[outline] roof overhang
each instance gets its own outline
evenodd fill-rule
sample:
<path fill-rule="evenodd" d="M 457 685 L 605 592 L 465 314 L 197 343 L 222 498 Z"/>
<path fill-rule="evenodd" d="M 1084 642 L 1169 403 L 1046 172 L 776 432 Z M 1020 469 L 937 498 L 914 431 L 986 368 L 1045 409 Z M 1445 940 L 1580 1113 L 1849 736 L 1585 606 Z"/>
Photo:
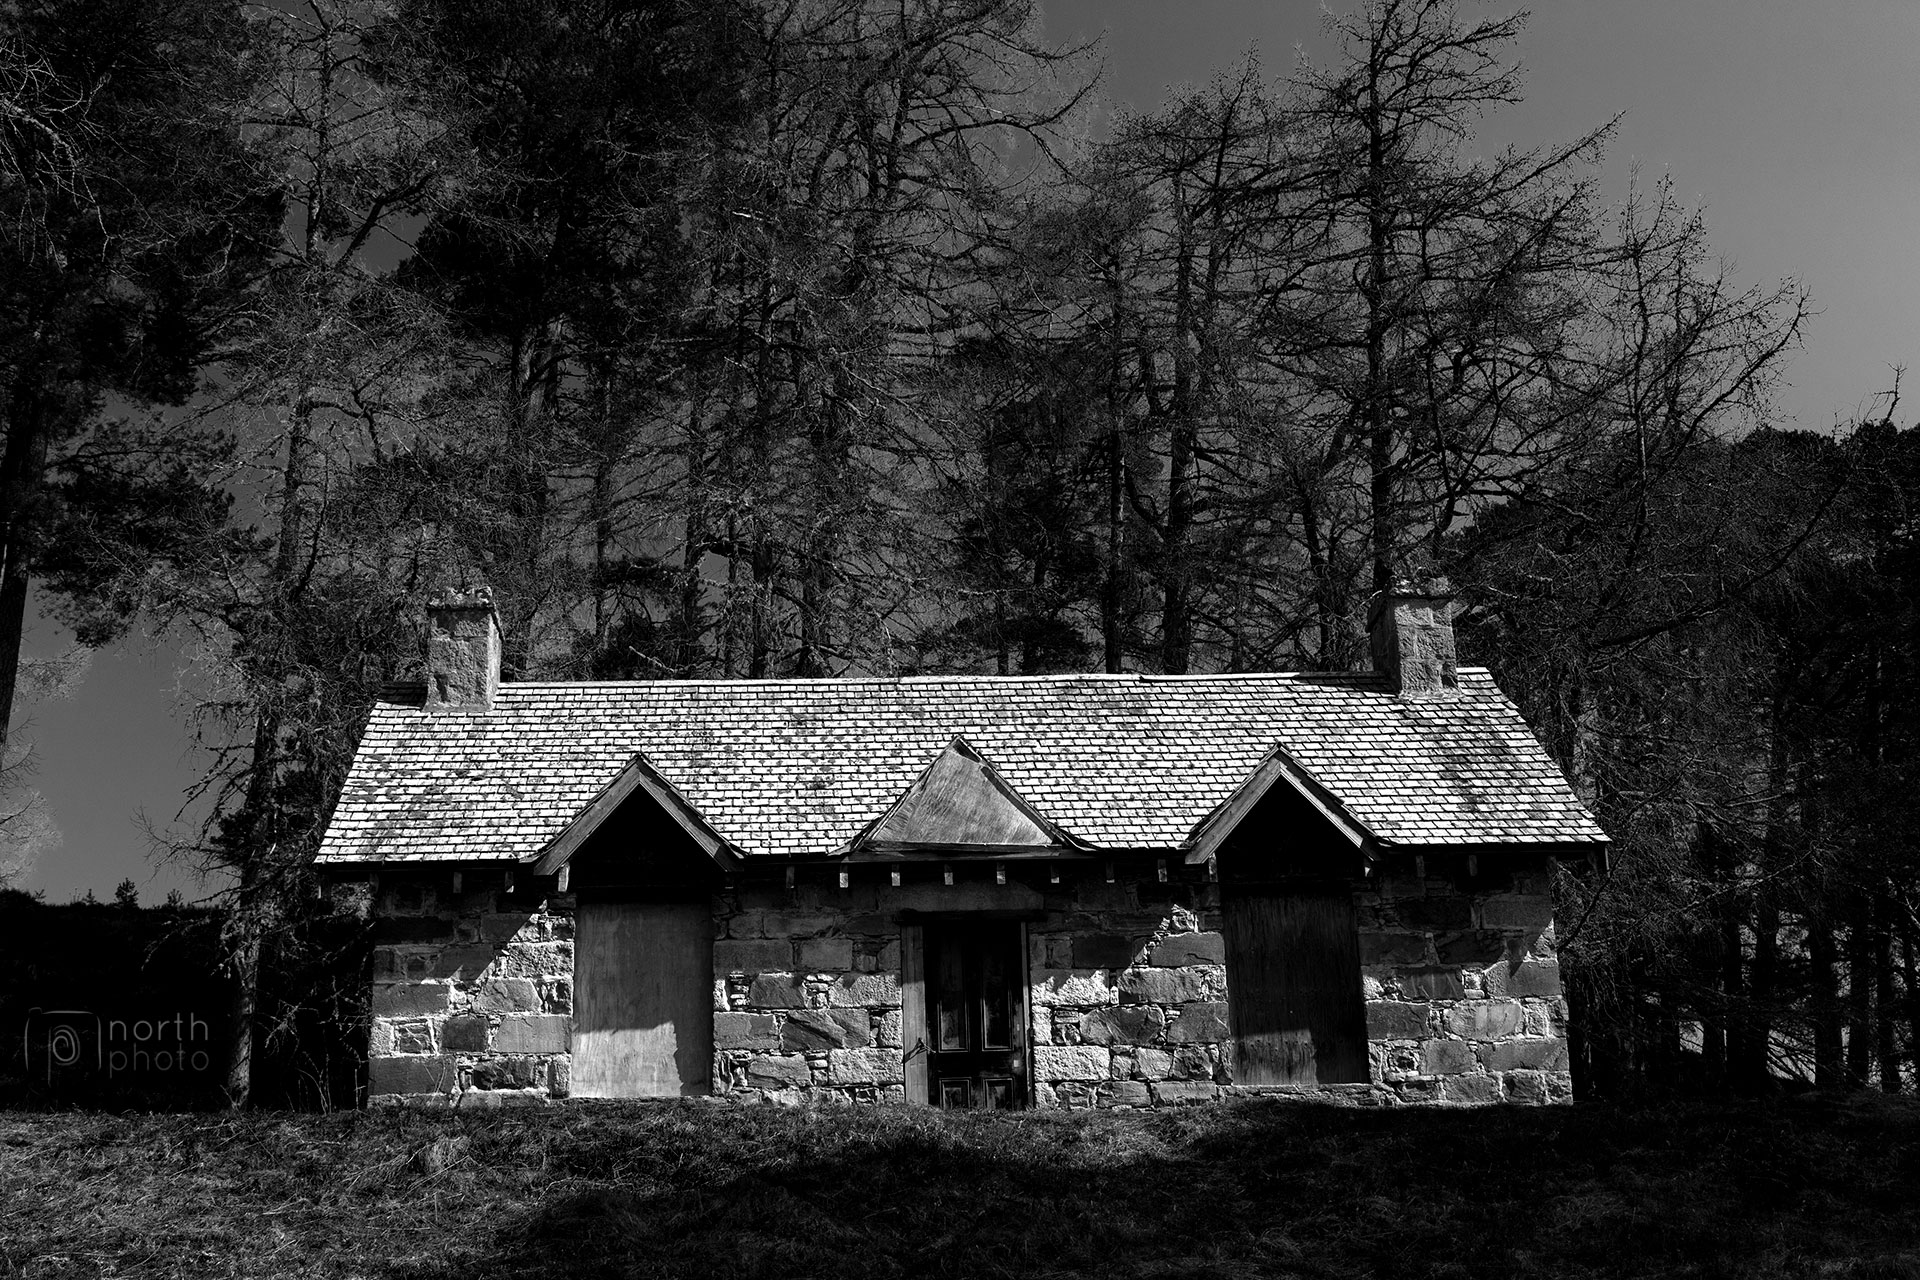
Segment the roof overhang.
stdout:
<path fill-rule="evenodd" d="M 1218 849 L 1275 785 L 1289 787 L 1324 817 L 1332 829 L 1371 864 L 1383 850 L 1382 842 L 1335 797 L 1277 745 L 1257 769 L 1224 801 L 1198 823 L 1189 836 L 1185 861 L 1190 864 L 1204 863 L 1217 856 Z"/>
<path fill-rule="evenodd" d="M 530 860 L 535 875 L 555 875 L 599 828 L 634 792 L 644 792 L 682 828 L 722 871 L 736 871 L 742 866 L 740 852 L 714 829 L 687 799 L 637 751 L 623 768 L 569 824 Z"/>

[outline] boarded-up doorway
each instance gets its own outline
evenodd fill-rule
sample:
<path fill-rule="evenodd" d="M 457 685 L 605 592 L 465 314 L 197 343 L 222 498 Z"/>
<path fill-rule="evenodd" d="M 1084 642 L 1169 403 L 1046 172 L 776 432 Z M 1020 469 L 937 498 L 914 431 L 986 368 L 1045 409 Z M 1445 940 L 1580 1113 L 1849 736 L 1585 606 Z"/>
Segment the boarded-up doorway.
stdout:
<path fill-rule="evenodd" d="M 691 1096 L 710 1092 L 712 1053 L 712 919 L 706 902 L 583 904 L 578 908 L 575 950 L 575 1003 L 571 1082 L 574 1096 L 617 1098 Z"/>
<path fill-rule="evenodd" d="M 1234 1041 L 1234 1082 L 1251 1086 L 1299 1086 L 1367 1082 L 1369 1076 L 1356 921 L 1351 890 L 1343 885 L 1281 885 L 1233 890 L 1224 900 L 1230 1020 Z"/>

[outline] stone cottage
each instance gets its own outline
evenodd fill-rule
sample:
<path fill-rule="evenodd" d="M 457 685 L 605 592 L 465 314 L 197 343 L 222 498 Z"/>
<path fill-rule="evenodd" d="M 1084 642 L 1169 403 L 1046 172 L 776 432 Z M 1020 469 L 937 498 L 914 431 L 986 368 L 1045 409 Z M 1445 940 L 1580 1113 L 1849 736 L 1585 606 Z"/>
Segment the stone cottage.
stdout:
<path fill-rule="evenodd" d="M 1553 859 L 1601 857 L 1607 840 L 1486 670 L 1456 667 L 1448 600 L 1412 586 L 1374 602 L 1372 674 L 500 683 L 498 625 L 484 591 L 433 600 L 425 686 L 398 687 L 374 709 L 318 858 L 339 903 L 371 915 L 376 936 L 369 1041 L 370 1099 L 480 1106 L 554 1098 L 719 1095 L 782 1102 L 897 1102 L 949 1107 L 1163 1106 L 1253 1091 L 1303 1091 L 1380 1102 L 1553 1102 L 1571 1095 L 1548 885 Z"/>

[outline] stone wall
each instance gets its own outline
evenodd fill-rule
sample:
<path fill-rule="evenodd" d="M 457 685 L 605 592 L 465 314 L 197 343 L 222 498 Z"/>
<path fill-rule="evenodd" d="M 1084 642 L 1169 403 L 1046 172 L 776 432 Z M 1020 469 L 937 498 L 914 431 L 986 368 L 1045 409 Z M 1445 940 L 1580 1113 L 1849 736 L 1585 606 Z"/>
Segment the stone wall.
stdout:
<path fill-rule="evenodd" d="M 1547 865 L 1544 859 L 1516 867 L 1506 862 L 1483 876 L 1456 858 L 1443 868 L 1437 860 L 1400 858 L 1391 861 L 1356 895 L 1373 1080 L 1402 1102 L 1538 1103 L 1571 1101 L 1572 1085 L 1566 1042 L 1567 1012 L 1554 945 Z"/>
<path fill-rule="evenodd" d="M 959 883 L 746 888 L 722 897 L 716 954 L 715 1091 L 782 1103 L 903 1101 L 905 1052 L 901 1016 L 901 914 L 998 910 L 1030 916 L 1028 924 L 1033 1098 L 1035 1106 L 1149 1105 L 1211 1099 L 1229 1079 L 1223 942 L 1217 930 L 1217 887 L 1208 883 L 1106 882 L 1096 872 L 1050 884 L 1044 867 L 1019 868 L 1004 885 L 991 882 L 991 867 L 973 863 L 958 870 Z"/>
<path fill-rule="evenodd" d="M 560 897 L 520 903 L 504 891 L 501 872 L 467 872 L 458 891 L 448 870 L 384 867 L 371 906 L 375 933 L 369 1039 L 369 1096 L 376 1101 L 445 1102 L 468 1108 L 539 1102 L 568 1093 L 573 961 L 572 899 Z"/>
<path fill-rule="evenodd" d="M 826 1104 L 903 1102 L 902 915 L 975 911 L 1017 913 L 1027 920 L 1034 1106 L 1173 1106 L 1247 1091 L 1233 1084 L 1220 888 L 1198 870 L 1173 863 L 1167 882 L 1150 875 L 1107 882 L 1098 865 L 1064 868 L 1058 885 L 1043 866 L 1016 866 L 1001 885 L 986 864 L 962 865 L 952 886 L 933 880 L 892 887 L 880 868 L 858 868 L 853 885 L 749 883 L 715 895 L 713 1091 L 742 1100 Z M 1372 1082 L 1316 1092 L 1379 1104 L 1567 1101 L 1572 1095 L 1545 864 L 1484 877 L 1401 859 L 1355 889 Z M 376 942 L 370 1037 L 369 1095 L 491 1106 L 567 1096 L 572 1000 L 572 898 L 519 903 L 503 892 L 499 873 L 471 872 L 458 892 L 448 871 L 384 868 L 374 903 Z"/>
<path fill-rule="evenodd" d="M 1029 927 L 1036 1106 L 1166 1105 L 1213 1099 L 1231 1079 L 1224 942 L 1219 931 L 1218 886 L 1205 881 L 1105 881 L 1088 877 L 1049 895 L 1047 919 Z"/>

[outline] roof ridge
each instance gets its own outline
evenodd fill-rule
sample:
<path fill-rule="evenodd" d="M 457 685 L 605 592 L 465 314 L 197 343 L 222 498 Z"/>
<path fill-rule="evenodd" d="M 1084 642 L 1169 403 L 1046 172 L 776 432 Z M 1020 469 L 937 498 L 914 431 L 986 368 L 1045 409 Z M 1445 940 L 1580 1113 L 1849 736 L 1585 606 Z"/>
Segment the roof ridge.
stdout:
<path fill-rule="evenodd" d="M 1006 684 L 1018 683 L 1035 684 L 1087 681 L 1150 684 L 1170 684 L 1221 681 L 1233 682 L 1341 678 L 1357 680 L 1379 679 L 1381 672 L 1284 671 L 1169 674 L 1137 672 L 1111 673 L 1064 673 L 1041 675 L 998 675 L 971 673 L 949 675 L 793 677 L 771 678 L 669 678 L 653 680 L 581 680 L 501 681 L 499 689 L 687 687 L 691 686 L 740 687 L 827 687 L 860 684 L 897 685 L 947 683 Z M 1460 673 L 1490 674 L 1489 667 L 1462 666 L 1457 668 Z"/>

